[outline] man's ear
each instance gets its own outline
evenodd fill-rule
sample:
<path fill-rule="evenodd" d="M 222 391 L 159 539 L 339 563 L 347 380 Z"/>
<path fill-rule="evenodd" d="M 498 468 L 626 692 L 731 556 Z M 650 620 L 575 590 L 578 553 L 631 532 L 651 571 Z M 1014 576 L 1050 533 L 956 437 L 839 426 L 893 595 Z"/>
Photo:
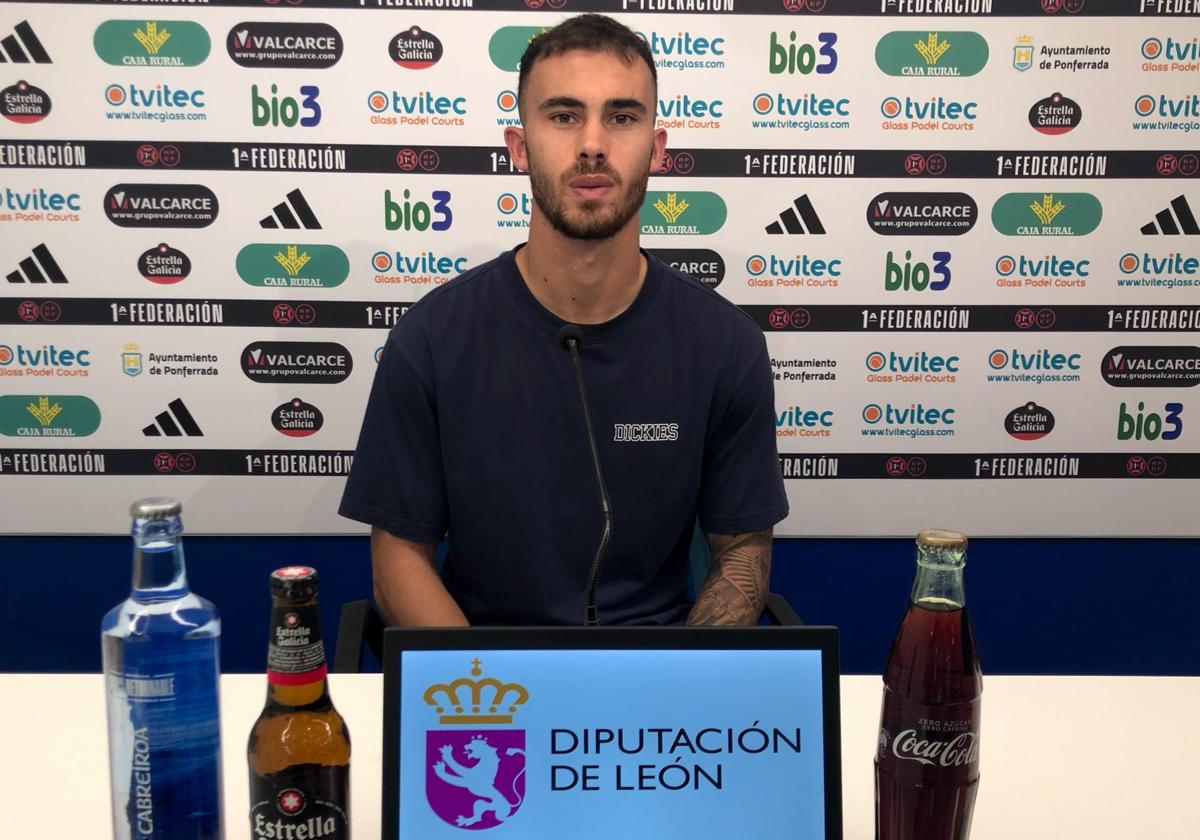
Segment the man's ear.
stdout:
<path fill-rule="evenodd" d="M 667 141 L 667 130 L 659 128 L 655 130 L 654 139 L 652 146 L 652 155 L 650 163 L 650 174 L 656 174 L 662 172 L 662 163 Z"/>
<path fill-rule="evenodd" d="M 523 127 L 509 126 L 504 129 L 504 140 L 509 152 L 509 159 L 516 168 L 523 172 L 527 172 L 529 168 L 528 163 L 528 157 Z"/>

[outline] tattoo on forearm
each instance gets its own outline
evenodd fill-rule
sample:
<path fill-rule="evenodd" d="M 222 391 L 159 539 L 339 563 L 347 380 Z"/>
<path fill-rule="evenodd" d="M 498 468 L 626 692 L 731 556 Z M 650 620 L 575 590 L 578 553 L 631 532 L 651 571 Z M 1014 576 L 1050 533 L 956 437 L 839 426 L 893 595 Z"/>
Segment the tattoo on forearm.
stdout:
<path fill-rule="evenodd" d="M 765 603 L 770 571 L 771 547 L 771 530 L 733 535 L 711 535 L 709 539 L 713 557 L 712 566 L 688 618 L 688 625 L 704 626 L 753 624 L 758 621 Z"/>

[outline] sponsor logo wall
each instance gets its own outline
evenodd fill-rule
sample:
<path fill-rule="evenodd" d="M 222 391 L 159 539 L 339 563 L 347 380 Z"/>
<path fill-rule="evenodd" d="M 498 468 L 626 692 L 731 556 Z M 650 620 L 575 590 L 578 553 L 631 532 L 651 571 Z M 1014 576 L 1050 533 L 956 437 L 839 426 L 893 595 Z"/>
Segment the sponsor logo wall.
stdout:
<path fill-rule="evenodd" d="M 1170 514 L 1182 480 L 1200 478 L 1200 444 L 1190 405 L 1200 374 L 1200 63 L 1192 4 L 1101 0 L 972 0 L 960 4 L 851 0 L 613 0 L 603 7 L 647 39 L 660 77 L 655 116 L 670 138 L 638 218 L 645 248 L 741 307 L 765 333 L 775 379 L 777 440 L 792 509 L 777 535 L 906 535 L 928 526 L 954 526 L 978 535 L 1200 535 L 1195 522 Z M 0 482 L 10 488 L 10 531 L 124 533 L 127 499 L 158 492 L 183 498 L 193 533 L 361 533 L 335 513 L 382 343 L 415 300 L 526 238 L 533 201 L 527 177 L 515 171 L 502 142 L 503 126 L 517 124 L 517 67 L 527 40 L 574 11 L 571 0 L 451 0 L 432 10 L 399 0 L 303 4 L 231 0 L 207 3 L 0 3 Z M 24 488 L 34 477 L 78 514 L 65 524 Z"/>

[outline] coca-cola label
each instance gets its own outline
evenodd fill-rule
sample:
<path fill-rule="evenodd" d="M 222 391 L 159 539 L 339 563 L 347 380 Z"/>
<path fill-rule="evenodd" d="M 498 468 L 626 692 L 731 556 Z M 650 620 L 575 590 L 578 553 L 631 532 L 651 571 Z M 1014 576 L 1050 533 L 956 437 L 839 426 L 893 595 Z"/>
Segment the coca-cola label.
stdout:
<path fill-rule="evenodd" d="M 251 836 L 257 840 L 318 840 L 348 840 L 349 780 L 348 765 L 309 765 L 292 766 L 276 773 L 260 776 L 251 771 L 251 805 L 250 812 Z"/>
<path fill-rule="evenodd" d="M 303 685 L 323 679 L 327 673 L 325 654 L 320 628 L 318 608 L 314 605 L 299 607 L 274 606 L 272 612 L 272 628 L 268 652 L 268 682 L 277 685 Z"/>
<path fill-rule="evenodd" d="M 898 759 L 915 761 L 928 766 L 953 767 L 965 767 L 978 762 L 978 738 L 975 732 L 962 732 L 956 735 L 936 735 L 909 728 L 889 738 L 885 732 L 881 733 L 881 746 L 891 752 Z"/>

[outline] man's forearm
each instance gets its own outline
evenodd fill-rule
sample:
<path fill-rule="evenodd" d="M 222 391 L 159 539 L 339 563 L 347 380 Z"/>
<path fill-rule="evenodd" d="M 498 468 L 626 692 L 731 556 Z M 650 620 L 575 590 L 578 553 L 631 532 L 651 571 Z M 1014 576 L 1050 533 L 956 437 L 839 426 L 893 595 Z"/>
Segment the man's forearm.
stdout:
<path fill-rule="evenodd" d="M 391 625 L 415 627 L 435 627 L 468 626 L 469 623 L 461 609 L 445 588 L 433 564 L 435 547 L 400 539 L 379 528 L 373 528 L 371 546 L 374 598 L 387 623 Z"/>
<path fill-rule="evenodd" d="M 733 535 L 708 534 L 713 563 L 688 618 L 687 624 L 697 626 L 744 625 L 757 623 L 765 605 L 769 581 L 772 539 L 772 530 Z"/>

